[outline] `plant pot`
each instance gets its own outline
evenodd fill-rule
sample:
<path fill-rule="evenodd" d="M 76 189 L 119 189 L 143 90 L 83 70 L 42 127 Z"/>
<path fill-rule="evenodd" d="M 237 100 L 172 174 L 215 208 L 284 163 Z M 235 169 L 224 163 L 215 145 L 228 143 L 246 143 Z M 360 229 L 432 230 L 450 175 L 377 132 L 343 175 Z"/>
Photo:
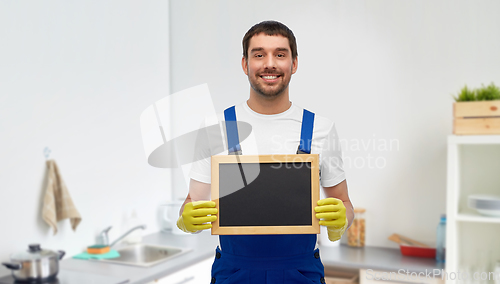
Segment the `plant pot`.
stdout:
<path fill-rule="evenodd" d="M 455 102 L 453 108 L 454 117 L 453 134 L 460 135 L 489 135 L 500 134 L 500 100 L 495 100 L 493 101 L 482 101 L 460 102 Z"/>

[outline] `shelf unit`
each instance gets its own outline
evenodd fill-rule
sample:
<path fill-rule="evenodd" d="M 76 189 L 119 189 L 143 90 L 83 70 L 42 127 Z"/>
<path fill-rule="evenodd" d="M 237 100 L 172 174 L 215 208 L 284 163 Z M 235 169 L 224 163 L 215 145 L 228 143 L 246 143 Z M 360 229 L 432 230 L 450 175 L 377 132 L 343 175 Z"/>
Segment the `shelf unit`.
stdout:
<path fill-rule="evenodd" d="M 488 264 L 494 259 L 500 259 L 500 252 L 499 247 L 487 248 L 493 241 L 494 235 L 500 234 L 500 218 L 482 216 L 466 206 L 467 195 L 473 193 L 485 193 L 480 190 L 486 190 L 490 193 L 500 193 L 500 176 L 498 172 L 500 162 L 500 135 L 473 135 L 469 136 L 449 135 L 447 143 L 447 236 L 446 262 L 445 269 L 447 273 L 457 273 L 466 264 L 465 260 L 473 261 L 478 257 L 474 254 L 486 252 L 482 255 L 489 255 Z M 477 156 L 485 161 L 485 164 L 477 165 L 477 160 L 473 166 L 464 164 L 464 153 L 469 157 L 474 157 L 471 153 L 475 151 L 481 152 Z M 458 283 L 458 281 L 449 279 L 446 283 Z M 463 166 L 469 166 L 468 170 L 462 172 Z M 476 147 L 465 152 L 464 148 Z M 478 180 L 485 181 L 475 186 Z M 476 176 L 467 180 L 468 175 Z M 493 189 L 498 185 L 498 190 Z M 485 176 L 477 176 L 483 173 Z"/>

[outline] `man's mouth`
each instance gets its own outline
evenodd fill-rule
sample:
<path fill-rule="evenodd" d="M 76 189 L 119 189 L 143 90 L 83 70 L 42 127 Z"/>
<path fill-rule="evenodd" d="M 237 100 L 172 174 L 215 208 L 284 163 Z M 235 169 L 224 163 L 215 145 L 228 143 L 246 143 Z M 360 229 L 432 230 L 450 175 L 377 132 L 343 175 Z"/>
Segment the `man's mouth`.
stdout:
<path fill-rule="evenodd" d="M 274 75 L 262 75 L 260 76 L 264 81 L 269 82 L 273 82 L 277 81 L 278 78 L 282 76 L 280 75 L 272 74 Z"/>

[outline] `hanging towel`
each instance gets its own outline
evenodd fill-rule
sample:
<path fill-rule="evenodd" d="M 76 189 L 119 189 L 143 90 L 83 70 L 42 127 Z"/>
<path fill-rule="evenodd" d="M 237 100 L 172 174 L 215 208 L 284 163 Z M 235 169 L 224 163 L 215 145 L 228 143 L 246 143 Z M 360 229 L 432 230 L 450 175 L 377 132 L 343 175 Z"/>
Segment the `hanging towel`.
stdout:
<path fill-rule="evenodd" d="M 48 171 L 47 182 L 47 186 L 44 198 L 42 213 L 43 220 L 53 229 L 54 235 L 58 232 L 57 226 L 57 222 L 69 218 L 73 230 L 75 231 L 82 218 L 81 217 L 70 196 L 67 188 L 61 176 L 55 160 L 48 160 L 47 163 Z"/>

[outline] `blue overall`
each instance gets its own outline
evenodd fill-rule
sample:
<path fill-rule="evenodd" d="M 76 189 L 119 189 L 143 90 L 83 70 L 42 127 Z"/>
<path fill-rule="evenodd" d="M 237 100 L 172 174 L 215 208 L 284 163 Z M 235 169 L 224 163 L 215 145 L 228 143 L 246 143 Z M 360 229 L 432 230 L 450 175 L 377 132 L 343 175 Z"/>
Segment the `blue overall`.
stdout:
<path fill-rule="evenodd" d="M 212 268 L 212 276 L 211 283 L 229 284 L 236 283 L 240 284 L 255 283 L 283 284 L 302 283 L 308 284 L 315 283 L 325 283 L 324 274 L 324 268 L 319 255 L 319 250 L 315 249 L 316 239 L 316 234 L 289 234 L 285 235 L 219 235 L 221 249 L 217 246 L 214 262 Z M 227 133 L 229 154 L 241 154 L 237 129 L 234 105 L 224 111 Z M 304 109 L 301 132 L 301 139 L 297 154 L 310 153 L 314 120 L 314 114 Z"/>

